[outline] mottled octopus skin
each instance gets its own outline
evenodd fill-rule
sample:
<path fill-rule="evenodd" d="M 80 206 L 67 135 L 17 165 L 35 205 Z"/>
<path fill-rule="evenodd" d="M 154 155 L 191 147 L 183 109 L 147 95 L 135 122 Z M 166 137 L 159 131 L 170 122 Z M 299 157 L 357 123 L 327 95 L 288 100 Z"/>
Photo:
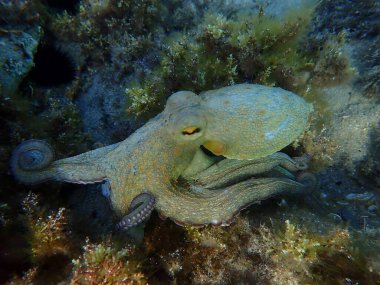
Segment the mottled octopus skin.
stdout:
<path fill-rule="evenodd" d="M 202 93 L 200 96 L 188 91 L 178 92 L 169 97 L 164 111 L 151 120 L 122 142 L 68 158 L 54 161 L 44 169 L 34 168 L 28 169 L 20 160 L 21 156 L 30 161 L 29 155 L 22 154 L 23 150 L 21 146 L 16 149 L 11 159 L 11 168 L 14 175 L 19 181 L 30 184 L 41 182 L 51 179 L 74 183 L 93 183 L 108 180 L 111 187 L 110 197 L 114 210 L 122 217 L 130 212 L 129 207 L 133 199 L 144 192 L 155 198 L 155 209 L 161 214 L 174 220 L 180 224 L 227 224 L 238 211 L 247 205 L 281 193 L 302 192 L 307 187 L 298 181 L 291 172 L 297 170 L 297 162 L 285 155 L 276 153 L 299 136 L 305 125 L 312 109 L 311 105 L 293 93 L 280 89 L 251 84 L 241 84 Z M 215 159 L 204 154 L 201 150 L 202 145 L 215 153 L 229 158 L 215 164 Z M 221 174 L 227 179 L 223 184 L 214 183 Z M 188 180 L 188 184 L 178 183 L 180 175 Z M 208 172 L 213 185 L 203 179 Z M 248 175 L 240 175 L 239 169 L 243 169 Z M 254 178 L 258 173 L 261 178 Z"/>
<path fill-rule="evenodd" d="M 209 115 L 207 129 L 205 136 L 205 140 L 219 140 L 224 144 L 225 148 L 223 156 L 234 159 L 253 159 L 265 156 L 281 150 L 285 146 L 294 141 L 304 129 L 310 113 L 312 109 L 311 105 L 306 103 L 302 98 L 280 88 L 271 88 L 259 85 L 243 84 L 233 86 L 215 90 L 207 91 L 200 94 L 203 100 L 202 107 L 206 110 L 205 113 Z"/>

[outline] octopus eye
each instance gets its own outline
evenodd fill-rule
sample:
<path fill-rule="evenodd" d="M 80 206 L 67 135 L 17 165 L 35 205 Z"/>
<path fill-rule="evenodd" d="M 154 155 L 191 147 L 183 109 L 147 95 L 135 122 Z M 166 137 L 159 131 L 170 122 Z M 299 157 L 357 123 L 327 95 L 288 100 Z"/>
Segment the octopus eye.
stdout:
<path fill-rule="evenodd" d="M 198 133 L 202 130 L 200 128 L 196 127 L 188 127 L 182 130 L 182 134 L 186 136 L 188 135 L 192 135 L 196 133 Z"/>

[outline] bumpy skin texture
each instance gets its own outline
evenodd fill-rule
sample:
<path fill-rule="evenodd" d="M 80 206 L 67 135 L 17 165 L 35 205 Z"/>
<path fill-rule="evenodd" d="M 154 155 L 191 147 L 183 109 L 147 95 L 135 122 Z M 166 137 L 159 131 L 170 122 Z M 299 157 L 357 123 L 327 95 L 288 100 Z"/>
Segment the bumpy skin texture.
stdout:
<path fill-rule="evenodd" d="M 122 142 L 95 150 L 73 157 L 54 161 L 43 169 L 36 167 L 29 168 L 24 166 L 29 162 L 34 163 L 33 156 L 41 160 L 39 154 L 27 155 L 22 148 L 27 149 L 28 142 L 21 144 L 15 151 L 11 159 L 11 168 L 16 178 L 22 182 L 30 184 L 51 179 L 75 183 L 93 183 L 108 179 L 111 186 L 111 202 L 116 212 L 121 216 L 127 215 L 118 225 L 122 227 L 137 209 L 129 209 L 133 199 L 144 193 L 148 193 L 136 212 L 145 208 L 150 211 L 149 201 L 153 196 L 156 210 L 180 224 L 228 224 L 232 217 L 247 205 L 281 193 L 303 192 L 309 183 L 298 182 L 293 173 L 299 169 L 297 162 L 284 154 L 276 152 L 290 143 L 301 134 L 313 107 L 297 95 L 279 88 L 273 88 L 250 84 L 241 84 L 203 93 L 199 96 L 191 92 L 183 91 L 173 94 L 168 100 L 164 111 Z M 207 155 L 200 149 L 202 145 L 214 153 L 228 158 L 221 161 Z M 186 183 L 180 183 L 181 177 L 185 178 Z M 19 161 L 26 158 L 27 162 Z M 33 140 L 34 147 L 37 140 Z"/>

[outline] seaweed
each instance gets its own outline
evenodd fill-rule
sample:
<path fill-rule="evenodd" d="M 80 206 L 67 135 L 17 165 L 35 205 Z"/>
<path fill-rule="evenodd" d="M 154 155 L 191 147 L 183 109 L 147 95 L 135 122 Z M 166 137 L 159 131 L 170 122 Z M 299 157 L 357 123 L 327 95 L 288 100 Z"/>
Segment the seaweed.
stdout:
<path fill-rule="evenodd" d="M 167 227 L 153 229 L 153 236 L 162 236 L 162 239 L 157 239 L 153 242 L 151 235 L 145 239 L 145 245 L 149 252 L 154 253 L 160 257 L 158 262 L 163 264 L 163 268 L 174 284 L 233 284 L 237 279 L 241 283 L 256 284 L 339 284 L 349 279 L 353 282 L 359 282 L 365 284 L 373 284 L 378 276 L 376 272 L 371 272 L 372 265 L 368 257 L 374 254 L 369 254 L 364 258 L 364 246 L 360 243 L 358 234 L 350 232 L 342 226 L 333 226 L 322 232 L 312 227 L 312 214 L 307 214 L 301 218 L 306 220 L 301 224 L 291 220 L 279 221 L 274 221 L 269 225 L 262 224 L 256 227 L 251 225 L 247 216 L 238 217 L 229 228 L 207 226 L 201 229 L 189 226 L 184 228 L 184 237 L 178 237 L 178 233 Z M 168 246 L 165 237 L 172 234 L 179 242 L 176 246 L 172 244 Z M 295 212 L 295 217 L 300 218 L 299 212 Z"/>
<path fill-rule="evenodd" d="M 87 239 L 85 244 L 83 247 L 83 254 L 77 259 L 73 260 L 73 274 L 70 280 L 69 284 L 89 284 L 87 285 L 96 284 L 147 284 L 147 278 L 141 270 L 141 260 L 135 257 L 133 247 L 124 246 L 123 248 L 119 249 L 108 240 L 98 244 L 93 244 Z"/>
<path fill-rule="evenodd" d="M 310 98 L 318 96 L 316 91 L 320 85 L 328 85 L 331 81 L 331 74 L 334 73 L 334 83 L 349 77 L 351 69 L 346 53 L 341 52 L 342 48 L 338 41 L 342 36 L 332 37 L 325 50 L 318 51 L 313 53 L 303 52 L 299 45 L 305 37 L 314 6 L 306 6 L 290 11 L 282 20 L 267 16 L 263 11 L 254 16 L 241 13 L 234 18 L 227 18 L 221 14 L 206 13 L 196 29 L 186 32 L 173 32 L 164 41 L 164 45 L 161 51 L 161 59 L 158 67 L 151 72 L 142 75 L 139 80 L 138 87 L 146 100 L 141 100 L 139 96 L 132 96 L 132 101 L 129 111 L 139 116 L 144 111 L 157 112 L 157 101 L 160 107 L 168 95 L 172 92 L 180 90 L 189 90 L 196 92 L 218 88 L 224 86 L 247 81 L 270 86 L 278 86 L 293 91 Z M 159 82 L 158 87 L 152 90 L 150 81 Z"/>

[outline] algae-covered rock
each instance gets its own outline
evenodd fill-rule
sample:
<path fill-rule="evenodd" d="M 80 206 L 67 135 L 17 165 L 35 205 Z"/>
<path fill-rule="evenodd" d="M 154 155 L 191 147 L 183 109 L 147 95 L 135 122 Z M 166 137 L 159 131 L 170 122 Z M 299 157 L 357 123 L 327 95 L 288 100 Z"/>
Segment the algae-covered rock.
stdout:
<path fill-rule="evenodd" d="M 29 33 L 21 31 L 8 31 L 0 30 L 0 44 L 1 48 L 0 59 L 0 89 L 6 96 L 10 96 L 17 91 L 19 85 L 34 65 L 33 57 L 38 45 L 42 32 L 37 28 L 38 32 L 33 35 Z"/>
<path fill-rule="evenodd" d="M 84 130 L 90 134 L 94 141 L 103 144 L 109 144 L 123 139 L 128 136 L 139 127 L 134 116 L 128 114 L 125 107 L 127 98 L 124 94 L 124 89 L 112 76 L 108 70 L 100 71 L 89 75 L 86 83 L 82 89 L 81 95 L 75 102 L 81 112 L 84 128 Z"/>

